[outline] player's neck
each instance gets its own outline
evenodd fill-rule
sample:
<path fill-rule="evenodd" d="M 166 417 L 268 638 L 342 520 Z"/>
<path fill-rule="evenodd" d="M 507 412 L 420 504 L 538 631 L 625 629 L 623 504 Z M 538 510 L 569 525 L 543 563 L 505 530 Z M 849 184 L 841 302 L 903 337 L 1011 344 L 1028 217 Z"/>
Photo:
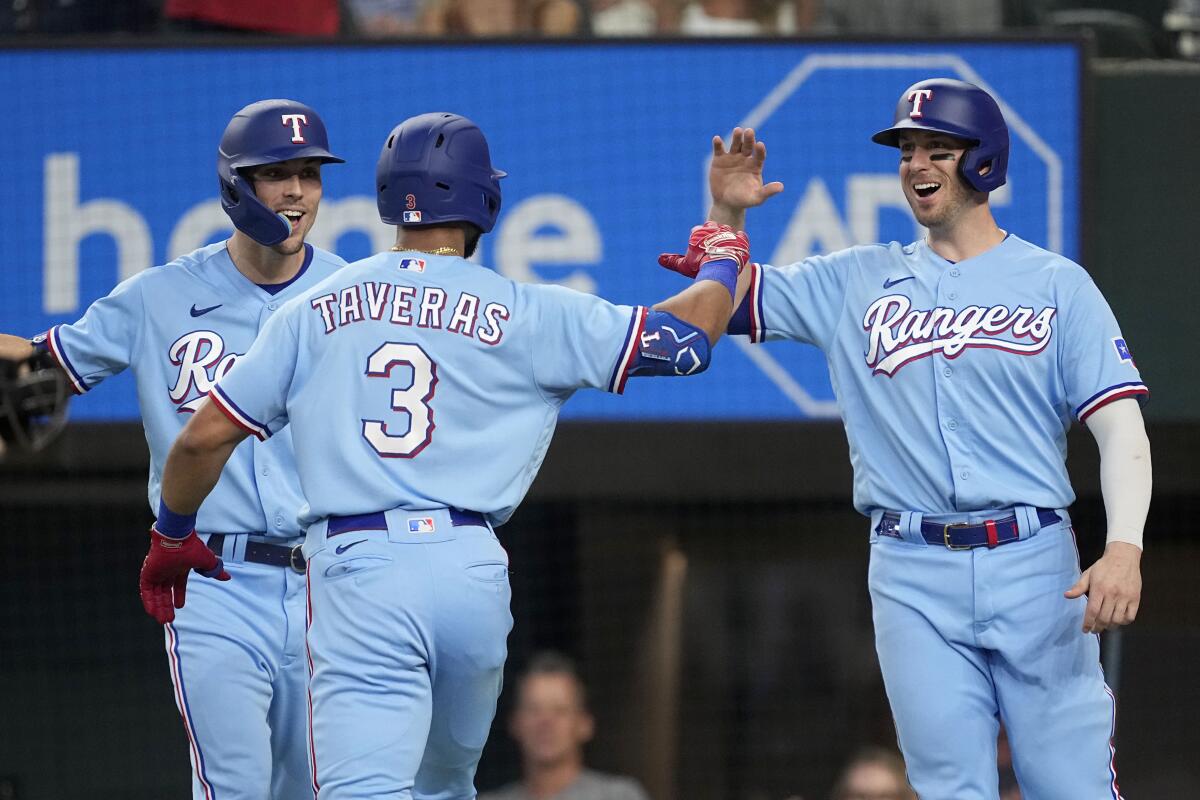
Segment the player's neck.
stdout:
<path fill-rule="evenodd" d="M 572 758 L 553 764 L 532 764 L 526 761 L 523 783 L 529 795 L 535 799 L 552 797 L 560 793 L 579 779 L 583 769 L 582 758 Z"/>
<path fill-rule="evenodd" d="M 438 227 L 418 229 L 399 229 L 393 251 L 404 251 L 409 250 L 441 255 L 451 255 L 464 256 L 466 245 L 465 233 L 459 228 L 438 226 Z"/>
<path fill-rule="evenodd" d="M 965 210 L 961 216 L 949 225 L 930 228 L 927 238 L 928 245 L 935 253 L 949 261 L 957 263 L 982 254 L 995 247 L 1004 240 L 1006 233 L 999 228 L 986 203 Z"/>
<path fill-rule="evenodd" d="M 295 277 L 302 266 L 306 255 L 303 245 L 294 252 L 282 253 L 272 247 L 262 245 L 254 241 L 240 231 L 236 231 L 227 243 L 227 249 L 234 265 L 246 278 L 257 284 L 270 284 L 283 283 Z"/>

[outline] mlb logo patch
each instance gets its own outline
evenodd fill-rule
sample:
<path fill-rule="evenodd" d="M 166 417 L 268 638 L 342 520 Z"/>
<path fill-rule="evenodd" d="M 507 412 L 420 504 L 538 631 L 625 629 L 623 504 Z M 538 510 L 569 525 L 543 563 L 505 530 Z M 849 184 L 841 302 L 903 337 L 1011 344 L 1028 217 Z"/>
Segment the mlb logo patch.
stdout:
<path fill-rule="evenodd" d="M 418 223 L 422 222 L 422 212 L 418 210 L 411 211 L 403 211 L 402 220 L 405 223 Z"/>
<path fill-rule="evenodd" d="M 427 518 L 408 518 L 408 528 L 410 533 L 435 533 L 435 524 L 433 518 L 425 517 Z"/>
<path fill-rule="evenodd" d="M 1132 355 L 1124 339 L 1119 337 L 1112 339 L 1113 344 L 1120 361 L 1133 363 L 1133 359 Z"/>
<path fill-rule="evenodd" d="M 399 269 L 417 272 L 423 272 L 425 268 L 426 264 L 425 260 L 417 258 L 402 258 L 399 264 Z"/>

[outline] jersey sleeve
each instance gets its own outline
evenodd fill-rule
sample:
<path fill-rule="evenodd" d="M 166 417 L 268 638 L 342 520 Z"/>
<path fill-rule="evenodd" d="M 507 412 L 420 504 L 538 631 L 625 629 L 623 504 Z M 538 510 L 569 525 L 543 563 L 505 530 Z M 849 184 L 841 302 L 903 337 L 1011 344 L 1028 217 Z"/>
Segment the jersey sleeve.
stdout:
<path fill-rule="evenodd" d="M 291 304 L 267 322 L 246 354 L 237 359 L 233 367 L 210 391 L 209 398 L 234 424 L 261 440 L 265 440 L 285 426 L 288 420 L 286 406 L 299 354 L 299 341 L 296 314 L 287 312 L 301 307 Z"/>
<path fill-rule="evenodd" d="M 1109 403 L 1127 397 L 1135 397 L 1144 404 L 1150 393 L 1141 378 L 1130 349 L 1107 302 L 1094 282 L 1089 278 L 1082 283 L 1060 310 L 1062 317 L 1061 361 L 1066 395 L 1076 417 L 1083 423 L 1091 413 Z"/>
<path fill-rule="evenodd" d="M 747 334 L 753 342 L 786 339 L 824 346 L 832 335 L 844 305 L 847 277 L 852 256 L 848 250 L 829 255 L 811 257 L 791 265 L 780 267 L 752 264 L 750 284 L 745 300 L 734 315 L 729 328 L 730 334 Z"/>
<path fill-rule="evenodd" d="M 45 345 L 66 373 L 76 394 L 85 393 L 105 379 L 121 372 L 134 362 L 144 321 L 141 279 L 140 274 L 120 283 L 106 296 L 95 301 L 75 324 L 53 326 L 45 335 Z"/>
<path fill-rule="evenodd" d="M 637 344 L 647 312 L 647 308 L 615 305 L 601 298 L 561 287 L 559 286 L 523 286 L 528 302 L 532 304 L 538 326 L 534 332 L 532 350 L 534 380 L 543 392 L 563 399 L 576 389 L 590 387 L 619 394 L 623 392 L 638 351 Z"/>

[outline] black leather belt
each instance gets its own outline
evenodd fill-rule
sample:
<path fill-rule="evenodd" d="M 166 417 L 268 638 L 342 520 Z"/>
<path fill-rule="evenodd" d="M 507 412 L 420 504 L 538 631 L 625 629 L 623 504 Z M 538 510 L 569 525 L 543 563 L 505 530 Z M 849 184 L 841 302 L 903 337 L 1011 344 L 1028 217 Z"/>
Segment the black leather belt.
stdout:
<path fill-rule="evenodd" d="M 985 521 L 977 524 L 961 523 L 946 524 L 922 521 L 921 532 L 926 542 L 933 545 L 942 545 L 952 550 L 969 549 L 982 546 L 996 547 L 1019 539 L 1019 528 L 1015 514 L 999 519 Z M 894 538 L 904 538 L 899 534 L 900 513 L 886 511 L 876 529 L 877 534 Z M 1059 523 L 1062 518 L 1055 510 L 1038 508 L 1037 512 L 1039 523 L 1043 528 Z"/>
<path fill-rule="evenodd" d="M 242 561 L 280 567 L 289 567 L 300 574 L 306 571 L 306 563 L 299 544 L 292 546 L 252 541 L 247 540 Z M 210 550 L 219 557 L 225 558 L 224 549 L 226 534 L 215 533 L 209 535 L 207 544 Z"/>
<path fill-rule="evenodd" d="M 326 538 L 353 531 L 376 530 L 387 530 L 387 523 L 385 513 L 381 511 L 366 514 L 329 517 Z M 480 512 L 451 508 L 447 508 L 452 526 L 456 527 L 465 526 L 478 526 L 487 527 L 486 517 Z M 415 515 L 419 515 L 421 511 L 411 511 Z"/>

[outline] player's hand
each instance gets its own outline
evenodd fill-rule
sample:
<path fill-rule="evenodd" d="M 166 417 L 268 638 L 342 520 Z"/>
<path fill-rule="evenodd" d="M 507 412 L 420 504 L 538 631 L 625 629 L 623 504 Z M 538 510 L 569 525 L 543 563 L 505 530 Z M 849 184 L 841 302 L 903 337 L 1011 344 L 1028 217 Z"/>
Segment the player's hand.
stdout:
<path fill-rule="evenodd" d="M 709 172 L 709 183 L 714 209 L 727 209 L 741 213 L 744 209 L 760 205 L 768 199 L 784 189 L 783 183 L 776 181 L 764 185 L 762 175 L 766 152 L 764 142 L 756 142 L 754 129 L 749 128 L 734 128 L 728 151 L 719 135 L 712 138 L 713 154 Z"/>
<path fill-rule="evenodd" d="M 1134 620 L 1139 606 L 1141 587 L 1140 563 L 1141 551 L 1137 546 L 1123 542 L 1115 541 L 1108 544 L 1102 557 L 1095 562 L 1065 594 L 1066 599 L 1074 599 L 1086 594 L 1088 598 L 1082 629 L 1086 633 L 1096 633 L 1118 626 L 1131 624 Z"/>
<path fill-rule="evenodd" d="M 230 580 L 230 575 L 223 569 L 223 563 L 192 530 L 184 539 L 168 538 L 151 527 L 151 544 L 140 571 L 139 590 L 143 605 L 147 613 L 162 625 L 174 620 L 174 609 L 184 607 L 187 578 L 193 569 L 206 577 L 222 581 Z"/>
<path fill-rule="evenodd" d="M 748 235 L 743 231 L 735 231 L 728 226 L 710 222 L 693 228 L 690 235 L 686 254 L 663 253 L 659 257 L 659 265 L 694 279 L 702 266 L 709 261 L 720 260 L 733 260 L 737 265 L 739 274 L 749 261 L 749 246 Z"/>

